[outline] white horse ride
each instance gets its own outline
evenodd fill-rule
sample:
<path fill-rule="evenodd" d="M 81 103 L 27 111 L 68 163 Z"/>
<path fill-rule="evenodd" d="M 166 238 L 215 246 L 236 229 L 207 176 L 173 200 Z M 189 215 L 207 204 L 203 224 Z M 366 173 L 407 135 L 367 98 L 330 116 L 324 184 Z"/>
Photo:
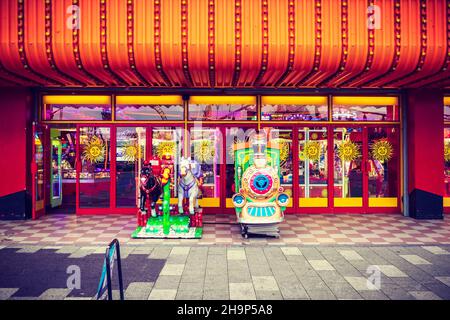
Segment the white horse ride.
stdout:
<path fill-rule="evenodd" d="M 189 213 L 193 216 L 199 207 L 198 202 L 198 196 L 200 191 L 199 186 L 199 180 L 203 175 L 200 164 L 197 161 L 182 157 L 179 163 L 179 169 L 178 202 L 178 209 L 180 214 L 184 214 L 183 203 L 184 198 L 189 198 Z"/>

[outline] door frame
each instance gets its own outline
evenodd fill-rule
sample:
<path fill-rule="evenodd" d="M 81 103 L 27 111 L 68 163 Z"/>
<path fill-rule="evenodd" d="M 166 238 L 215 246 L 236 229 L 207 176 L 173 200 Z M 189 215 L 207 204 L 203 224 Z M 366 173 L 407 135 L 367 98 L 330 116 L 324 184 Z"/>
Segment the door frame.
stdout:
<path fill-rule="evenodd" d="M 45 151 L 46 143 L 45 145 L 46 130 L 45 126 L 34 122 L 32 124 L 32 156 L 30 165 L 31 179 L 31 198 L 32 196 L 31 205 L 31 215 L 33 220 L 38 219 L 44 215 L 45 215 L 46 199 L 46 176 L 45 155 Z M 36 144 L 35 137 L 38 132 L 42 133 L 40 138 L 42 147 L 42 166 L 43 174 L 42 199 L 38 201 L 43 203 L 39 205 L 36 200 L 37 192 L 36 182 L 37 184 L 37 175 L 38 169 L 36 159 Z"/>

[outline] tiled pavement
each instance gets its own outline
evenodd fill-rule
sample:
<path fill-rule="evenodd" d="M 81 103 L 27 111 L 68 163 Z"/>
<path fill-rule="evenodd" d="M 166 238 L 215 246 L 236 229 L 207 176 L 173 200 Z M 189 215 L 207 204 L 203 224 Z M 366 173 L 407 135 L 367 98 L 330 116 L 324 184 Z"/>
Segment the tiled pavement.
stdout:
<path fill-rule="evenodd" d="M 259 238 L 243 239 L 240 234 L 240 227 L 236 224 L 234 215 L 204 215 L 204 234 L 202 239 L 179 240 L 147 239 L 131 239 L 130 236 L 136 226 L 135 216 L 113 215 L 82 216 L 68 215 L 48 215 L 39 220 L 31 221 L 0 221 L 0 245 L 7 243 L 37 244 L 80 245 L 103 244 L 117 237 L 121 243 L 139 244 L 190 245 L 198 244 L 203 245 L 237 245 L 246 244 L 269 245 L 293 245 L 302 244 L 307 245 L 328 244 L 332 245 L 343 244 L 370 244 L 375 245 L 398 244 L 416 245 L 429 244 L 450 244 L 450 219 L 438 220 L 416 220 L 398 215 L 373 214 L 369 215 L 288 215 L 285 222 L 280 225 L 281 237 L 277 239 Z"/>
<path fill-rule="evenodd" d="M 126 299 L 271 299 L 450 299 L 450 245 L 410 246 L 237 246 L 214 245 L 210 246 L 142 246 L 124 245 L 122 261 Z M 17 244 L 0 249 L 0 299 L 90 299 L 94 294 L 101 273 L 103 246 L 82 247 L 78 246 L 30 246 Z M 67 268 L 71 265 L 79 266 L 81 273 L 81 289 L 67 289 Z M 117 298 L 117 281 L 115 281 L 114 294 Z"/>
<path fill-rule="evenodd" d="M 54 215 L 35 221 L 0 221 L 0 299 L 88 299 L 92 297 L 97 286 L 105 247 L 113 238 L 118 238 L 121 244 L 124 273 L 125 295 L 127 299 L 450 299 L 450 223 L 448 219 L 423 221 L 410 219 L 397 215 L 303 215 L 289 216 L 281 226 L 281 238 L 242 238 L 232 216 L 205 216 L 204 238 L 197 240 L 130 239 L 130 235 L 135 227 L 135 218 L 131 216 L 86 216 Z M 68 276 L 66 270 L 69 265 L 80 266 L 82 289 L 67 289 L 66 281 Z"/>

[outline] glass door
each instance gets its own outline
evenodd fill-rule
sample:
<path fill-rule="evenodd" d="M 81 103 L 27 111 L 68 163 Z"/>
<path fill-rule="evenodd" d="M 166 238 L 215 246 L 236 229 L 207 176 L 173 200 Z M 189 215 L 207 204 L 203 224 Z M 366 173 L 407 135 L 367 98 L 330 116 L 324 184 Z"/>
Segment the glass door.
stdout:
<path fill-rule="evenodd" d="M 235 213 L 235 208 L 233 204 L 232 199 L 233 195 L 240 190 L 236 190 L 234 180 L 235 182 L 235 167 L 234 148 L 236 144 L 243 143 L 249 143 L 250 139 L 256 132 L 256 125 L 240 126 L 232 126 L 225 128 L 225 179 L 223 179 L 223 187 L 224 193 L 223 195 L 225 203 L 226 210 L 225 211 L 229 213 Z"/>
<path fill-rule="evenodd" d="M 367 129 L 367 143 L 368 153 L 367 160 L 368 194 L 368 208 L 398 208 L 400 205 L 399 197 L 400 183 L 400 149 L 399 128 L 394 126 L 369 126 Z"/>
<path fill-rule="evenodd" d="M 115 141 L 111 138 L 112 132 L 111 127 L 103 126 L 79 126 L 77 137 L 77 153 L 78 157 L 77 170 L 77 212 L 94 213 L 100 213 L 99 208 L 108 211 L 111 207 L 111 194 L 114 194 L 111 185 L 111 168 L 114 168 L 115 157 L 111 159 L 111 141 Z"/>
<path fill-rule="evenodd" d="M 289 194 L 289 202 L 287 206 L 287 213 L 291 212 L 294 205 L 295 207 L 293 199 L 298 197 L 294 191 L 294 186 L 296 182 L 295 172 L 294 168 L 299 167 L 293 154 L 296 154 L 294 150 L 298 149 L 298 144 L 294 143 L 294 136 L 297 128 L 278 126 L 280 127 L 265 127 L 263 128 L 267 135 L 268 139 L 274 146 L 278 146 L 280 153 L 280 181 L 285 193 Z"/>
<path fill-rule="evenodd" d="M 115 167 L 115 208 L 136 208 L 138 195 L 137 187 L 139 180 L 139 175 L 141 168 L 146 156 L 146 140 L 147 128 L 140 126 L 123 126 L 115 128 L 116 132 Z"/>
<path fill-rule="evenodd" d="M 298 146 L 299 150 L 295 153 L 299 160 L 298 172 L 299 198 L 299 206 L 301 211 L 308 212 L 314 211 L 314 208 L 327 208 L 329 205 L 329 158 L 328 127 L 322 126 L 316 127 L 298 127 Z"/>
<path fill-rule="evenodd" d="M 184 136 L 182 127 L 168 127 L 158 126 L 148 128 L 148 140 L 147 144 L 149 152 L 147 152 L 148 156 L 160 159 L 166 154 L 172 155 L 173 167 L 173 173 L 170 188 L 171 197 L 169 202 L 174 205 L 177 204 L 178 192 L 177 188 L 178 184 L 178 168 L 179 160 L 183 153 Z"/>
<path fill-rule="evenodd" d="M 365 179 L 365 161 L 367 155 L 364 140 L 364 131 L 362 126 L 356 127 L 335 127 L 333 131 L 334 143 L 333 149 L 334 153 L 334 173 L 333 171 L 334 185 L 333 193 L 334 199 L 334 207 L 359 208 L 363 208 L 363 196 L 367 191 L 367 179 Z"/>
<path fill-rule="evenodd" d="M 336 212 L 385 212 L 398 211 L 400 204 L 399 198 L 400 182 L 400 135 L 398 126 L 366 125 L 368 126 L 340 126 L 333 129 L 334 137 L 333 156 L 334 167 L 333 178 L 334 182 L 333 197 L 333 204 Z"/>
<path fill-rule="evenodd" d="M 44 203 L 45 199 L 44 190 L 44 144 L 43 146 L 44 137 L 43 128 L 33 122 L 32 154 L 31 170 L 32 176 L 32 218 L 37 219 L 45 213 L 45 207 Z"/>

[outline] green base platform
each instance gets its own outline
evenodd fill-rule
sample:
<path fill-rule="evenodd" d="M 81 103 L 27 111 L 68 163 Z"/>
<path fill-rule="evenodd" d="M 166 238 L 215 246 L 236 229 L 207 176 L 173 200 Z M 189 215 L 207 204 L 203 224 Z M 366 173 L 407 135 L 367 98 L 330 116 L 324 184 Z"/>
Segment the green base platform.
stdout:
<path fill-rule="evenodd" d="M 170 227 L 167 233 L 164 232 L 163 216 L 151 217 L 149 218 L 145 227 L 138 226 L 132 234 L 131 238 L 171 238 L 169 239 L 182 238 L 188 239 L 191 238 L 202 238 L 203 227 L 189 227 L 190 221 L 190 217 L 185 215 L 179 216 L 174 216 L 169 217 L 168 223 Z"/>

